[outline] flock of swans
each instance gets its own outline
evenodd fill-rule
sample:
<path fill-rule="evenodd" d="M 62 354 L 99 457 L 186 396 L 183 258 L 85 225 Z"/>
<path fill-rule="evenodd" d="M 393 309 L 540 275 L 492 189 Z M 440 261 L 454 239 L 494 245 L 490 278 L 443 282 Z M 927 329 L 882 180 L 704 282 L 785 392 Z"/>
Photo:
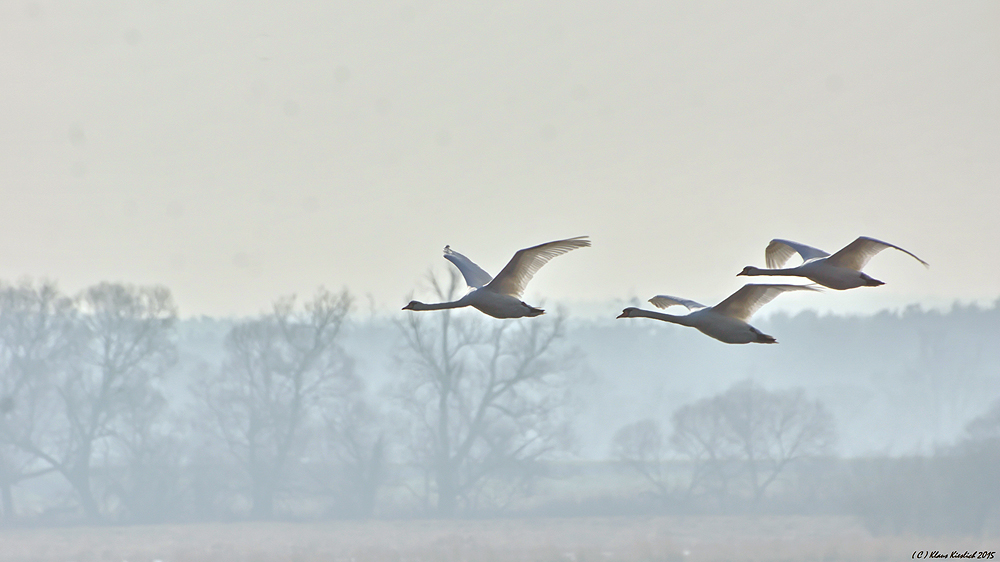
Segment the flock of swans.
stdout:
<path fill-rule="evenodd" d="M 778 343 L 774 337 L 763 333 L 748 323 L 751 316 L 762 306 L 782 293 L 790 291 L 819 291 L 819 286 L 840 290 L 885 284 L 861 271 L 869 260 L 884 249 L 892 248 L 908 254 L 927 267 L 927 262 L 898 246 L 868 237 L 861 236 L 832 255 L 822 250 L 789 240 L 773 239 L 764 251 L 768 269 L 746 266 L 737 276 L 784 276 L 803 277 L 813 281 L 814 285 L 774 284 L 747 284 L 711 308 L 691 300 L 667 295 L 657 295 L 648 301 L 662 310 L 674 305 L 685 306 L 690 312 L 684 315 L 675 315 L 631 307 L 625 308 L 617 318 L 649 318 L 695 328 L 705 334 L 724 343 L 738 344 L 753 343 Z M 456 301 L 427 304 L 413 300 L 402 309 L 417 311 L 450 309 L 471 306 L 490 316 L 503 319 L 508 318 L 535 317 L 545 312 L 520 300 L 525 287 L 535 273 L 552 258 L 576 249 L 592 246 L 586 235 L 542 244 L 518 251 L 495 278 L 465 256 L 445 246 L 443 256 L 458 268 L 471 290 Z M 780 267 L 797 252 L 803 261 L 799 266 L 788 268 Z"/>

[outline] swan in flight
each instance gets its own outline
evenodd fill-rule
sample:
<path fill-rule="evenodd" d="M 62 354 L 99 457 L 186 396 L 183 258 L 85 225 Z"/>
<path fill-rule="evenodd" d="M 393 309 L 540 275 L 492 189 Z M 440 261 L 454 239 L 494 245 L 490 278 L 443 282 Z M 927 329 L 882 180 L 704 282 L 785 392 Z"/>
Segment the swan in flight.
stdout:
<path fill-rule="evenodd" d="M 754 312 L 780 294 L 787 291 L 805 290 L 818 291 L 816 287 L 803 285 L 757 284 L 747 284 L 717 305 L 709 307 L 693 301 L 667 295 L 658 295 L 648 300 L 659 308 L 666 308 L 673 305 L 682 305 L 693 311 L 686 315 L 675 315 L 645 310 L 633 307 L 625 308 L 617 318 L 645 317 L 696 328 L 703 333 L 722 342 L 734 344 L 757 343 L 778 343 L 774 337 L 763 333 L 747 323 Z"/>
<path fill-rule="evenodd" d="M 928 268 L 929 264 L 912 253 L 898 246 L 872 238 L 862 236 L 832 255 L 822 250 L 792 241 L 780 239 L 771 240 L 765 251 L 765 257 L 769 270 L 747 265 L 738 275 L 755 276 L 763 275 L 778 276 L 798 276 L 807 278 L 816 283 L 835 290 L 844 290 L 864 286 L 875 286 L 884 285 L 882 281 L 873 278 L 861 271 L 871 258 L 886 248 L 893 248 L 908 254 Z M 803 264 L 790 268 L 779 268 L 796 252 L 803 258 Z"/>
<path fill-rule="evenodd" d="M 413 300 L 402 309 L 416 311 L 450 309 L 471 306 L 492 317 L 505 318 L 534 317 L 543 314 L 544 310 L 525 304 L 521 298 L 527 284 L 535 273 L 551 259 L 578 248 L 589 247 L 591 243 L 586 236 L 572 238 L 545 243 L 518 251 L 494 279 L 489 274 L 465 256 L 445 246 L 444 257 L 454 264 L 463 275 L 471 290 L 457 301 L 429 304 Z"/>

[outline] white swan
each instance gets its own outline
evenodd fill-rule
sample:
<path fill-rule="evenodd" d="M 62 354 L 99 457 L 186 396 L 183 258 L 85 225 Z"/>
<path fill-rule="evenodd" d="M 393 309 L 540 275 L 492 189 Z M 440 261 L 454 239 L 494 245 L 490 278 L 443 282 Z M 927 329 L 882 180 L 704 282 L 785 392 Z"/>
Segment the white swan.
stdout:
<path fill-rule="evenodd" d="M 450 309 L 471 306 L 490 316 L 497 318 L 509 318 L 532 317 L 543 314 L 544 310 L 528 305 L 520 300 L 527 284 L 535 273 L 552 258 L 578 248 L 589 247 L 591 243 L 586 236 L 572 238 L 545 243 L 518 251 L 496 277 L 492 278 L 489 274 L 465 256 L 445 246 L 444 257 L 450 261 L 460 270 L 469 286 L 472 290 L 457 301 L 432 304 L 427 304 L 413 300 L 402 309 L 416 311 Z"/>
<path fill-rule="evenodd" d="M 660 308 L 666 308 L 672 305 L 682 305 L 693 311 L 686 315 L 675 315 L 645 310 L 633 307 L 625 308 L 617 318 L 638 317 L 650 318 L 696 328 L 703 333 L 722 342 L 734 344 L 757 343 L 778 343 L 774 337 L 763 333 L 746 323 L 755 311 L 785 291 L 805 290 L 818 291 L 816 287 L 801 285 L 747 284 L 717 305 L 709 307 L 693 301 L 667 295 L 658 295 L 648 301 Z"/>
<path fill-rule="evenodd" d="M 768 269 L 747 266 L 737 275 L 756 276 L 764 275 L 777 276 L 796 276 L 805 277 L 823 286 L 837 290 L 844 290 L 864 286 L 877 286 L 885 284 L 860 271 L 871 258 L 886 248 L 894 248 L 911 256 L 928 268 L 929 264 L 912 253 L 895 245 L 868 237 L 862 236 L 832 255 L 822 250 L 802 244 L 782 239 L 773 239 L 764 251 Z M 796 252 L 805 260 L 801 265 L 791 268 L 779 268 Z"/>

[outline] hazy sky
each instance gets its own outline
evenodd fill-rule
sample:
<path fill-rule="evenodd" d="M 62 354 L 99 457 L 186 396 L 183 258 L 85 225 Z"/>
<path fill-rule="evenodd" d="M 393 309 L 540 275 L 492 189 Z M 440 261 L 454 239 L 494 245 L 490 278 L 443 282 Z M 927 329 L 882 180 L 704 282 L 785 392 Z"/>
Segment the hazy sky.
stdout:
<path fill-rule="evenodd" d="M 344 287 L 388 310 L 400 308 L 410 295 L 427 300 L 426 273 L 449 268 L 440 251 L 447 243 L 495 275 L 517 249 L 566 236 L 591 235 L 594 246 L 553 260 L 535 277 L 525 298 L 531 303 L 600 302 L 668 293 L 713 304 L 743 284 L 735 275 L 747 264 L 763 266 L 763 247 L 776 236 L 834 251 L 862 234 L 899 244 L 931 263 L 929 270 L 899 252 L 882 252 L 865 270 L 888 285 L 846 293 L 781 297 L 808 306 L 845 311 L 910 303 L 993 302 L 1000 289 L 1000 2 L 978 2 L 566 2 L 267 2 L 190 0 L 61 2 L 11 0 L 0 5 L 0 279 L 49 277 L 70 293 L 102 280 L 167 285 L 185 315 L 253 314 L 281 295 Z"/>

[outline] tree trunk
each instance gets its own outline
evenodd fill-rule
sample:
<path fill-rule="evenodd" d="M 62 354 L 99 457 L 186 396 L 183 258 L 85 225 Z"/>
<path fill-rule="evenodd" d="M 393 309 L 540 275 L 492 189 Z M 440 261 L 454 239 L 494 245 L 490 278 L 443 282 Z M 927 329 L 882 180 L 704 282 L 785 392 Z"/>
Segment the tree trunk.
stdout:
<path fill-rule="evenodd" d="M 439 516 L 447 518 L 455 515 L 457 508 L 457 492 L 455 480 L 451 463 L 444 463 L 444 466 L 439 466 L 436 476 L 436 480 L 438 496 L 437 507 L 437 512 Z"/>
<path fill-rule="evenodd" d="M 93 496 L 90 480 L 90 465 L 85 463 L 80 465 L 74 469 L 69 479 L 70 483 L 78 494 L 81 506 L 84 512 L 86 520 L 90 522 L 95 522 L 99 521 L 101 517 L 99 508 Z"/>
<path fill-rule="evenodd" d="M 262 474 L 255 474 L 252 480 L 252 489 L 251 491 L 252 498 L 251 518 L 259 520 L 265 520 L 273 518 L 274 496 L 274 487 L 270 478 Z"/>
<path fill-rule="evenodd" d="M 384 436 L 380 434 L 377 440 L 372 446 L 371 453 L 366 462 L 363 460 L 361 464 L 361 473 L 359 477 L 361 484 L 358 494 L 357 514 L 363 518 L 369 518 L 373 516 L 375 509 L 375 501 L 384 476 L 384 453 L 385 447 Z"/>
<path fill-rule="evenodd" d="M 450 488 L 450 486 L 446 486 L 444 490 L 441 483 L 438 487 L 439 489 L 437 511 L 438 515 L 444 518 L 449 518 L 455 516 L 457 505 L 457 498 L 455 493 Z"/>

